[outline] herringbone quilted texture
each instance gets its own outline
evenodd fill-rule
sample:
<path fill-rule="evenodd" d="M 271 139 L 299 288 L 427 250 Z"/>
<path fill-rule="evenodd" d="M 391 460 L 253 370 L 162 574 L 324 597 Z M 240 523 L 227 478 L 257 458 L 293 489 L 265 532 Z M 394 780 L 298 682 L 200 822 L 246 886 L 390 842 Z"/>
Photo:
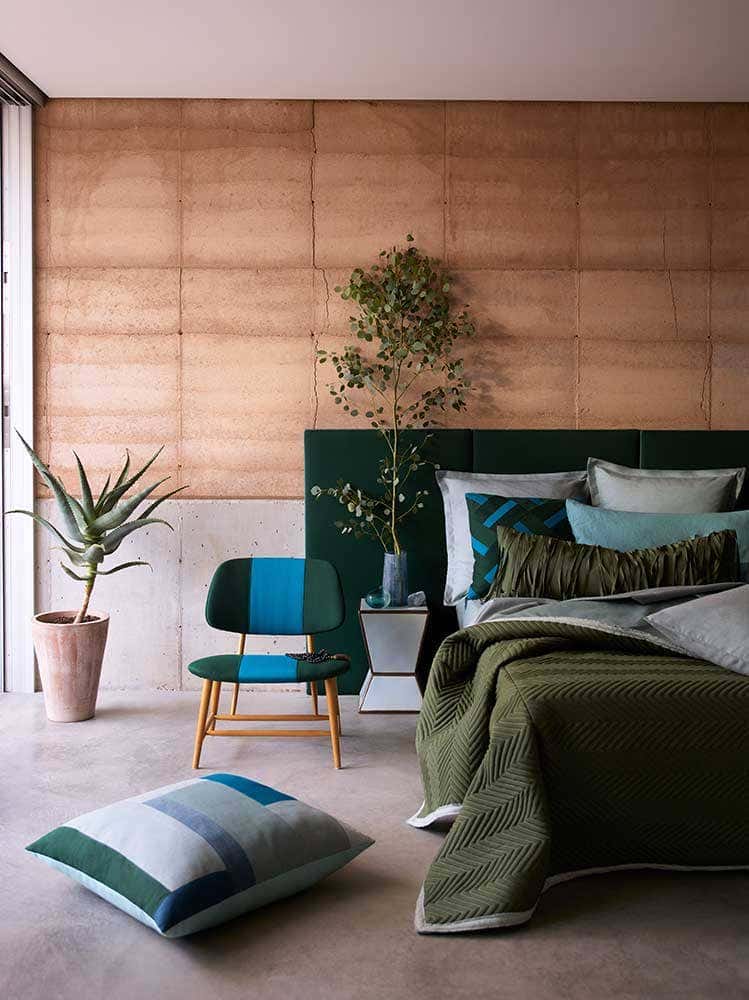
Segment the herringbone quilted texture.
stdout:
<path fill-rule="evenodd" d="M 498 571 L 499 553 L 497 530 L 499 526 L 510 527 L 517 531 L 534 535 L 546 535 L 568 540 L 573 538 L 567 517 L 565 499 L 512 498 L 470 492 L 466 496 L 474 561 L 474 570 L 472 583 L 467 595 L 469 600 L 486 596 Z"/>
<path fill-rule="evenodd" d="M 424 815 L 447 803 L 464 805 L 430 870 L 424 884 L 425 922 L 437 925 L 533 910 L 547 877 L 558 873 L 626 864 L 749 866 L 749 678 L 700 661 L 660 654 L 645 640 L 609 635 L 569 623 L 514 621 L 488 623 L 448 638 L 437 655 L 419 723 L 417 744 L 425 789 Z"/>

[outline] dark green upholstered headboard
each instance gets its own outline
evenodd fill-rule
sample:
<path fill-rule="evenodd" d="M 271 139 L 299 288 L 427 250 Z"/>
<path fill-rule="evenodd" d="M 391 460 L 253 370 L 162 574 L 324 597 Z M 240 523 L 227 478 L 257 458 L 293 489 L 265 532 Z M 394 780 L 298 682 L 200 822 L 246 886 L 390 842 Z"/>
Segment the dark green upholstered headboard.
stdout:
<path fill-rule="evenodd" d="M 672 431 L 650 430 L 641 432 L 640 461 L 641 468 L 707 469 L 749 466 L 749 431 L 737 430 L 687 431 Z M 739 508 L 749 508 L 749 475 L 738 503 Z"/>
<path fill-rule="evenodd" d="M 573 471 L 586 468 L 588 456 L 593 456 L 630 466 L 637 466 L 639 455 L 639 430 L 556 430 L 478 430 L 473 432 L 473 470 L 477 472 L 496 473 L 524 473 Z"/>

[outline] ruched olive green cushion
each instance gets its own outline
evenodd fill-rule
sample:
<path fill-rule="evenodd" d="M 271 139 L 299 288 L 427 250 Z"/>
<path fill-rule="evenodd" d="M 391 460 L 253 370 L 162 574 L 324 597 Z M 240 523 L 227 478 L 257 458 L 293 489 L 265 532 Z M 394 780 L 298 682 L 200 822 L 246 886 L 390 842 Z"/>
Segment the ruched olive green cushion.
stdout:
<path fill-rule="evenodd" d="M 497 531 L 499 546 L 499 569 L 488 597 L 542 597 L 560 600 L 616 594 L 656 587 L 699 585 L 740 580 L 736 532 L 725 530 L 659 547 L 625 552 L 596 546 L 581 544 L 547 536 L 525 534 L 501 525 Z"/>

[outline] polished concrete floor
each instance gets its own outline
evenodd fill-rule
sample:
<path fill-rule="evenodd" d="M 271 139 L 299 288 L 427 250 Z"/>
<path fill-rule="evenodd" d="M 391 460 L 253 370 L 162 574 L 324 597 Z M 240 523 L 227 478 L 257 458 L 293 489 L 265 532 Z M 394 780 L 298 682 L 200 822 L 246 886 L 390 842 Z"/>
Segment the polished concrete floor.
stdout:
<path fill-rule="evenodd" d="M 59 726 L 46 722 L 41 697 L 0 695 L 0 996 L 6 1000 L 178 1000 L 201 997 L 303 1000 L 358 998 L 500 998 L 594 1000 L 609 998 L 749 998 L 749 875 L 634 873 L 593 877 L 558 886 L 545 895 L 532 923 L 524 928 L 465 936 L 418 937 L 412 929 L 413 907 L 424 874 L 442 835 L 410 828 L 402 821 L 420 805 L 420 787 L 413 747 L 414 717 L 356 715 L 353 699 L 344 699 L 343 771 L 334 772 L 327 740 L 209 740 L 202 760 L 207 769 L 232 770 L 276 786 L 332 812 L 377 839 L 374 847 L 316 888 L 214 930 L 175 942 L 163 939 L 25 853 L 22 847 L 52 826 L 111 801 L 190 776 L 190 754 L 197 697 L 193 694 L 103 693 L 95 721 Z M 302 696 L 286 695 L 282 704 L 296 707 Z M 260 710 L 271 710 L 278 697 L 264 700 Z"/>

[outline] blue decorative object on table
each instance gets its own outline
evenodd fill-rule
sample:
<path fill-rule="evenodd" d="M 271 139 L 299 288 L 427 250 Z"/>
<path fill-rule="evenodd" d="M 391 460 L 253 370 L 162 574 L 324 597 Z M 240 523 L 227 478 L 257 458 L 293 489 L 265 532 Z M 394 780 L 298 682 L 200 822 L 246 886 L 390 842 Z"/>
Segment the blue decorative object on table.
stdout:
<path fill-rule="evenodd" d="M 391 603 L 391 596 L 389 592 L 382 587 L 378 587 L 369 591 L 365 597 L 365 601 L 369 607 L 376 610 L 380 610 L 389 607 Z"/>
<path fill-rule="evenodd" d="M 401 607 L 406 605 L 408 593 L 407 553 L 402 551 L 398 553 L 385 552 L 383 562 L 383 577 L 382 588 L 390 594 L 392 606 Z"/>

